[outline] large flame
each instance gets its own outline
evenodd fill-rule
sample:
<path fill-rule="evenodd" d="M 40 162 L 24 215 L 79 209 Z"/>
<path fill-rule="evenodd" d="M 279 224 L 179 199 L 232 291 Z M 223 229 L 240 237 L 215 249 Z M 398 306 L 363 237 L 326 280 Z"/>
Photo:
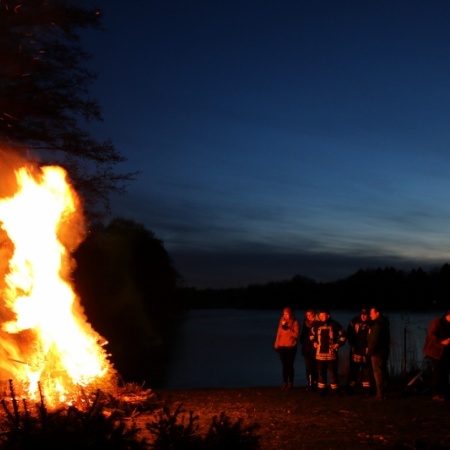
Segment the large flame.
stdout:
<path fill-rule="evenodd" d="M 16 171 L 17 189 L 12 195 L 0 199 L 0 226 L 3 231 L 0 237 L 1 251 L 4 257 L 4 280 L 0 282 L 0 324 L 0 381 L 11 378 L 20 382 L 28 398 L 37 398 L 40 390 L 48 404 L 70 403 L 73 396 L 78 390 L 110 378 L 113 370 L 105 350 L 101 343 L 103 339 L 97 334 L 86 320 L 70 282 L 70 275 L 73 264 L 70 252 L 74 250 L 84 237 L 84 224 L 77 195 L 68 183 L 65 171 L 61 167 L 47 166 L 37 173 L 29 168 L 22 167 Z"/>

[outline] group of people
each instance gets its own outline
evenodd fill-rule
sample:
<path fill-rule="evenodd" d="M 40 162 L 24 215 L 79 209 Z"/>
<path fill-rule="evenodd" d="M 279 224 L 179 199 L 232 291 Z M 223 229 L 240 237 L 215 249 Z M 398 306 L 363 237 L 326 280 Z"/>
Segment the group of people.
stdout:
<path fill-rule="evenodd" d="M 283 314 L 279 322 L 274 348 L 279 353 L 282 365 L 283 383 L 283 389 L 291 389 L 294 381 L 294 362 L 299 343 L 305 364 L 308 390 L 318 391 L 322 397 L 327 393 L 328 379 L 331 392 L 341 394 L 338 378 L 338 350 L 348 341 L 350 347 L 349 376 L 347 384 L 347 392 L 352 393 L 359 380 L 363 388 L 368 394 L 375 388 L 376 398 L 384 398 L 388 375 L 387 364 L 390 346 L 390 334 L 389 321 L 381 312 L 379 307 L 375 306 L 371 308 L 363 308 L 358 316 L 353 318 L 346 329 L 339 323 L 331 318 L 330 310 L 322 309 L 318 313 L 313 309 L 307 309 L 302 326 L 296 318 L 293 309 L 288 307 L 283 310 Z"/>
<path fill-rule="evenodd" d="M 279 322 L 274 348 L 279 353 L 282 365 L 283 389 L 292 389 L 294 380 L 294 363 L 299 343 L 305 365 L 308 390 L 318 391 L 322 397 L 327 393 L 328 381 L 331 392 L 341 395 L 338 377 L 338 351 L 347 341 L 350 348 L 349 371 L 346 389 L 348 394 L 352 394 L 358 382 L 367 395 L 375 394 L 375 398 L 384 399 L 388 377 L 388 369 L 387 365 L 390 349 L 390 326 L 388 318 L 384 316 L 377 305 L 370 308 L 362 308 L 359 314 L 351 320 L 346 329 L 332 318 L 329 310 L 323 309 L 317 312 L 313 309 L 306 310 L 302 326 L 296 318 L 293 309 L 289 307 L 285 308 Z M 450 310 L 441 317 L 432 320 L 428 329 L 424 347 L 424 354 L 430 360 L 432 367 L 432 377 L 430 385 L 433 400 L 441 401 L 448 397 L 450 369 Z"/>

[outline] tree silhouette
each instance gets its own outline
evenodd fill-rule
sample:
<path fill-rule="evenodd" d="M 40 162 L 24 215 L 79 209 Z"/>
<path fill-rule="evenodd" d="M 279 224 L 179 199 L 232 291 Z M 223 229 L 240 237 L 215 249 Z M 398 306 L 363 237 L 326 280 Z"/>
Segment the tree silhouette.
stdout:
<path fill-rule="evenodd" d="M 95 329 L 109 341 L 113 362 L 120 374 L 128 381 L 139 381 L 146 380 L 155 385 L 160 385 L 164 382 L 165 372 L 170 361 L 170 353 L 176 341 L 179 313 L 179 308 L 176 291 L 181 279 L 162 243 L 151 231 L 131 220 L 115 219 L 107 226 L 97 225 L 74 254 L 78 266 L 73 274 L 76 287 L 88 318 Z"/>
<path fill-rule="evenodd" d="M 320 283 L 303 276 L 296 275 L 291 280 L 287 280 L 247 286 L 246 288 L 197 290 L 192 288 L 182 290 L 181 294 L 187 307 L 196 308 L 233 307 L 237 308 L 280 309 L 288 305 L 299 311 L 311 308 L 327 307 L 331 309 L 345 309 L 358 311 L 363 307 L 369 307 L 376 304 L 386 310 L 415 311 L 435 309 L 448 310 L 450 291 L 450 264 L 444 264 L 440 270 L 435 270 L 428 273 L 420 268 L 405 272 L 392 267 L 360 269 L 349 277 L 332 282 Z"/>
<path fill-rule="evenodd" d="M 123 191 L 128 181 L 132 180 L 137 173 L 118 173 L 115 167 L 126 159 L 118 152 L 110 141 L 99 142 L 84 129 L 89 122 L 101 120 L 100 108 L 97 102 L 89 97 L 89 87 L 96 76 L 84 66 L 89 56 L 81 47 L 77 30 L 90 27 L 100 29 L 100 14 L 97 10 L 83 8 L 74 0 L 1 0 L 0 5 L 0 137 L 4 151 L 27 151 L 27 158 L 34 158 L 46 164 L 59 164 L 66 168 L 89 210 L 95 205 L 102 205 L 108 209 L 109 205 L 108 196 L 113 191 Z"/>

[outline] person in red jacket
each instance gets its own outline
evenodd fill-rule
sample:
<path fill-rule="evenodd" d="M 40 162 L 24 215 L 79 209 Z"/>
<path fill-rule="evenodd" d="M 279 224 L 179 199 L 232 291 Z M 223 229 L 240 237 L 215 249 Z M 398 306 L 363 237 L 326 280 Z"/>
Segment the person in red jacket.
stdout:
<path fill-rule="evenodd" d="M 290 389 L 293 387 L 294 375 L 294 364 L 300 332 L 300 326 L 291 307 L 284 308 L 282 317 L 280 318 L 275 342 L 274 346 L 275 350 L 279 353 L 282 365 L 283 389 Z"/>
<path fill-rule="evenodd" d="M 448 394 L 448 383 L 450 372 L 450 309 L 446 314 L 439 318 L 432 320 L 428 329 L 424 349 L 424 354 L 430 359 L 432 366 L 432 384 L 433 400 L 443 401 Z"/>

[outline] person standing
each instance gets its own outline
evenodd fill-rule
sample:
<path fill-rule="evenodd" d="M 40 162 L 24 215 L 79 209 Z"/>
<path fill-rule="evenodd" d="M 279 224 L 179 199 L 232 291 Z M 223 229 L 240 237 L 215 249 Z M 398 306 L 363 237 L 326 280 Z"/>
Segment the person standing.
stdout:
<path fill-rule="evenodd" d="M 282 317 L 280 318 L 275 342 L 274 346 L 275 350 L 279 353 L 282 365 L 283 388 L 288 390 L 293 387 L 294 375 L 294 364 L 300 332 L 300 326 L 292 308 L 286 307 L 283 311 Z"/>
<path fill-rule="evenodd" d="M 311 340 L 316 350 L 316 359 L 318 374 L 318 389 L 321 396 L 325 396 L 327 384 L 327 371 L 330 379 L 330 385 L 332 392 L 339 393 L 338 372 L 338 349 L 346 342 L 345 332 L 344 328 L 336 321 L 332 320 L 329 310 L 323 308 L 318 315 L 319 320 L 312 325 L 311 332 Z"/>
<path fill-rule="evenodd" d="M 361 375 L 361 383 L 364 391 L 367 395 L 370 390 L 370 383 L 372 371 L 371 361 L 367 354 L 368 344 L 368 337 L 370 328 L 369 313 L 369 308 L 363 308 L 358 316 L 354 317 L 349 324 L 347 328 L 347 339 L 350 346 L 350 353 L 349 376 L 347 388 L 348 394 L 353 394 L 359 377 Z"/>
<path fill-rule="evenodd" d="M 432 366 L 432 386 L 433 400 L 443 401 L 448 394 L 448 381 L 450 373 L 450 309 L 446 314 L 439 318 L 433 319 L 430 324 L 427 333 L 424 348 L 424 354 L 430 359 Z"/>
<path fill-rule="evenodd" d="M 314 309 L 308 309 L 305 313 L 303 324 L 300 334 L 301 353 L 304 359 L 307 383 L 307 390 L 313 391 L 317 389 L 317 382 L 318 380 L 316 358 L 316 350 L 311 339 L 311 330 L 312 326 L 317 319 L 316 313 Z"/>
<path fill-rule="evenodd" d="M 367 354 L 370 358 L 376 387 L 376 399 L 383 399 L 387 385 L 388 373 L 387 365 L 390 349 L 390 327 L 389 320 L 382 314 L 380 309 L 377 305 L 370 309 L 370 318 L 372 322 L 370 328 L 368 339 L 368 345 Z"/>

